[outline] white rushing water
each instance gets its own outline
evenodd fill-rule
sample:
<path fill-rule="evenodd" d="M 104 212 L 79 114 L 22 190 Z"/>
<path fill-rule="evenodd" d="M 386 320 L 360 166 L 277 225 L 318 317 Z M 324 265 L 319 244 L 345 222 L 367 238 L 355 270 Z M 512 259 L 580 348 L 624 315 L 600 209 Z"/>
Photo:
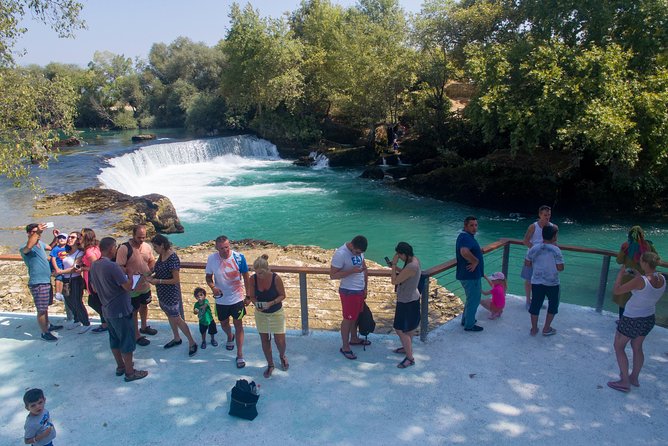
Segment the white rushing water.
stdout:
<path fill-rule="evenodd" d="M 291 164 L 280 159 L 276 146 L 268 141 L 249 136 L 228 137 L 157 144 L 144 147 L 136 151 L 108 160 L 109 167 L 102 168 L 98 177 L 104 187 L 135 196 L 158 193 L 169 197 L 182 218 L 186 220 L 201 212 L 217 212 L 243 199 L 318 192 L 318 190 L 298 181 L 272 181 L 272 167 Z"/>

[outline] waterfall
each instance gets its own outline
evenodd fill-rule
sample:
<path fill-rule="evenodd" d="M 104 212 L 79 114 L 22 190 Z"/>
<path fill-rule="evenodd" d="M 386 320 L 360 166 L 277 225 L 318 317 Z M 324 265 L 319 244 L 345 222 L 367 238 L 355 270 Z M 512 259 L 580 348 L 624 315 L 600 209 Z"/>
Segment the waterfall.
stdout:
<path fill-rule="evenodd" d="M 170 171 L 177 175 L 187 174 L 193 170 L 186 167 L 200 165 L 204 163 L 216 163 L 221 165 L 219 170 L 228 170 L 236 165 L 252 163 L 253 160 L 276 160 L 280 159 L 275 145 L 268 141 L 245 135 L 237 136 L 155 144 L 143 147 L 138 150 L 107 160 L 110 167 L 102 168 L 98 178 L 104 187 L 117 190 L 132 195 L 142 195 L 146 193 L 155 192 L 151 188 L 155 186 L 149 179 L 158 172 Z"/>

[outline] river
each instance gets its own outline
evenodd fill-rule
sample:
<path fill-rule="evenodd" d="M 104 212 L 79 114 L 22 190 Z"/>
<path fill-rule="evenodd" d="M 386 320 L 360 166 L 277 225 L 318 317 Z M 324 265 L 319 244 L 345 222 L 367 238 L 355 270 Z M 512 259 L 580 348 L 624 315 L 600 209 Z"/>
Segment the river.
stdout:
<path fill-rule="evenodd" d="M 424 267 L 430 267 L 453 257 L 455 240 L 464 217 L 471 214 L 479 218 L 479 241 L 483 245 L 503 237 L 522 238 L 527 226 L 534 220 L 537 206 L 500 212 L 420 197 L 394 187 L 389 182 L 360 179 L 361 169 L 303 168 L 280 158 L 275 146 L 269 142 L 246 136 L 236 137 L 193 139 L 179 131 L 160 130 L 156 141 L 134 145 L 129 138 L 137 132 L 114 132 L 84 133 L 85 146 L 63 150 L 58 162 L 40 175 L 47 193 L 62 193 L 100 184 L 133 195 L 159 193 L 168 196 L 174 203 L 186 232 L 169 236 L 176 245 L 183 246 L 211 239 L 223 233 L 232 239 L 251 238 L 268 240 L 280 244 L 301 244 L 335 248 L 360 233 L 369 239 L 368 257 L 382 264 L 384 256 L 392 257 L 396 243 L 403 240 L 412 244 Z M 553 222 L 560 226 L 559 240 L 561 244 L 616 250 L 624 240 L 629 226 L 638 223 L 630 217 L 628 221 L 576 220 L 560 214 L 558 206 L 553 211 Z M 594 303 L 601 261 L 600 257 L 565 253 L 566 270 L 562 275 L 563 301 L 589 305 Z M 0 238 L 0 244 L 17 244 L 23 235 L 16 229 L 30 219 L 33 197 L 24 190 L 13 190 L 6 181 L 0 184 L 5 192 L 0 200 L 0 212 L 4 216 Z M 668 253 L 668 224 L 643 223 L 648 239 L 653 241 L 659 253 Z M 523 286 L 519 276 L 523 247 L 511 249 L 510 292 L 523 295 Z M 500 268 L 500 251 L 488 258 L 487 273 Z M 441 283 L 456 290 L 457 285 L 451 273 L 438 277 Z M 81 220 L 53 219 L 59 225 L 82 225 Z M 88 217 L 86 223 L 94 227 L 104 226 L 104 219 Z M 609 285 L 616 273 L 613 260 Z M 607 300 L 606 309 L 615 309 Z"/>

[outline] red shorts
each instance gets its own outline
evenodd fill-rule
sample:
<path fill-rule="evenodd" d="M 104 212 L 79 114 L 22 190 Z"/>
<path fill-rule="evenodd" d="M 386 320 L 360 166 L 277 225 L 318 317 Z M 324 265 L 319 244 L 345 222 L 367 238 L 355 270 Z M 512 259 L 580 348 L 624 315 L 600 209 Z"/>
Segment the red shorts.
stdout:
<path fill-rule="evenodd" d="M 363 290 L 359 291 L 355 291 L 339 289 L 339 293 L 342 307 L 343 318 L 347 320 L 356 320 L 363 309 L 365 294 Z"/>

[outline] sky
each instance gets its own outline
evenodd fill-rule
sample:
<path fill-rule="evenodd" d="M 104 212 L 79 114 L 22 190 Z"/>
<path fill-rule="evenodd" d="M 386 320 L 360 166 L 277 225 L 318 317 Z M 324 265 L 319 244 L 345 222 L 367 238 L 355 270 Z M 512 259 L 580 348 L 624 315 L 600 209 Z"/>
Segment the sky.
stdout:
<path fill-rule="evenodd" d="M 180 36 L 212 46 L 225 37 L 228 27 L 228 16 L 233 0 L 124 0 L 104 1 L 80 0 L 84 6 L 81 15 L 87 25 L 87 29 L 77 31 L 75 39 L 61 39 L 47 26 L 33 20 L 29 14 L 23 24 L 29 31 L 17 42 L 16 49 L 28 52 L 16 61 L 21 65 L 37 64 L 43 66 L 52 61 L 86 66 L 91 60 L 95 51 L 106 51 L 132 58 L 140 57 L 146 59 L 153 43 L 170 43 Z M 283 12 L 296 10 L 301 0 L 257 0 L 249 2 L 265 17 L 279 17 Z M 418 13 L 423 0 L 400 0 L 401 6 L 408 12 Z M 332 0 L 332 2 L 347 7 L 355 5 L 355 0 Z M 247 3 L 237 2 L 243 6 Z"/>

